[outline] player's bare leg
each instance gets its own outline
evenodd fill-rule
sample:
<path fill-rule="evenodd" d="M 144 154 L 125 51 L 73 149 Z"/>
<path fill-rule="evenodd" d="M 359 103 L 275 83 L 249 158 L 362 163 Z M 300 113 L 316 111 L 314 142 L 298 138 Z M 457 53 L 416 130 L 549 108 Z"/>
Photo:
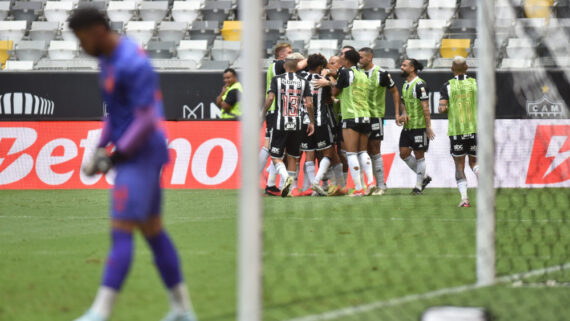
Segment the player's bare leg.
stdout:
<path fill-rule="evenodd" d="M 376 181 L 376 186 L 379 188 L 372 195 L 383 195 L 387 189 L 385 182 L 384 172 L 384 168 L 383 159 L 381 153 L 381 139 L 373 139 L 368 141 L 368 152 L 372 160 L 373 170 Z"/>
<path fill-rule="evenodd" d="M 457 207 L 470 207 L 469 198 L 467 192 L 467 182 L 466 177 L 464 172 L 465 166 L 465 156 L 460 156 L 458 157 L 453 157 L 455 165 L 455 177 L 457 182 L 457 186 L 459 190 L 461 197 L 461 201 Z"/>
<path fill-rule="evenodd" d="M 479 167 L 477 161 L 477 157 L 473 155 L 468 155 L 469 160 L 469 164 L 473 172 L 476 176 L 478 178 L 479 171 Z"/>

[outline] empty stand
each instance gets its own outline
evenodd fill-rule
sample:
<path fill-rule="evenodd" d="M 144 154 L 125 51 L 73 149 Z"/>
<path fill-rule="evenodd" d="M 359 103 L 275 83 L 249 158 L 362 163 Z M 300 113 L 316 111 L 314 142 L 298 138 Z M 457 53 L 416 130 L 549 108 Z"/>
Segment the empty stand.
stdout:
<path fill-rule="evenodd" d="M 20 20 L 18 21 L 0 21 L 0 40 L 9 40 L 14 42 L 18 42 L 24 37 L 26 30 L 27 20 Z"/>
<path fill-rule="evenodd" d="M 302 0 L 304 1 L 299 1 L 296 7 L 297 11 L 297 14 L 301 20 L 319 22 L 323 17 L 327 9 L 327 0 Z"/>
<path fill-rule="evenodd" d="M 50 41 L 55 39 L 57 34 L 59 30 L 60 24 L 59 22 L 35 21 L 34 21 L 31 26 L 29 34 L 32 40 L 37 40 Z"/>
<path fill-rule="evenodd" d="M 402 40 L 376 40 L 373 49 L 375 57 L 382 58 L 388 58 L 394 60 L 395 62 L 399 62 L 401 57 L 404 52 L 404 46 L 405 42 Z"/>
<path fill-rule="evenodd" d="M 271 42 L 270 46 L 278 40 L 284 32 L 284 22 L 281 20 L 266 20 L 268 21 L 264 21 L 264 31 L 265 41 Z"/>
<path fill-rule="evenodd" d="M 473 19 L 453 19 L 448 30 L 449 38 L 467 38 L 474 39 L 477 35 L 477 21 Z"/>
<path fill-rule="evenodd" d="M 43 2 L 37 1 L 32 1 L 28 2 L 22 1 L 16 1 L 11 9 L 11 13 L 15 21 L 16 20 L 21 20 L 27 22 L 27 27 L 29 27 L 33 21 L 37 20 L 38 17 L 42 14 L 43 6 Z"/>
<path fill-rule="evenodd" d="M 152 37 L 154 33 L 155 27 L 155 21 L 129 21 L 125 26 L 125 32 L 127 36 L 128 36 L 136 42 L 144 46 Z"/>
<path fill-rule="evenodd" d="M 509 58 L 524 59 L 529 59 L 534 57 L 535 53 L 534 49 L 536 44 L 531 40 L 527 38 L 519 39 L 521 38 L 509 38 L 506 48 L 506 52 Z"/>
<path fill-rule="evenodd" d="M 44 9 L 44 15 L 47 21 L 58 22 L 65 22 L 67 19 L 70 13 L 74 8 L 74 4 L 70 1 L 46 1 Z"/>
<path fill-rule="evenodd" d="M 332 2 L 330 11 L 332 19 L 337 20 L 342 20 L 349 21 L 353 21 L 358 12 L 359 8 L 359 0 L 333 0 Z"/>
<path fill-rule="evenodd" d="M 470 47 L 471 41 L 470 39 L 442 39 L 440 50 L 441 57 L 446 58 L 452 58 L 458 56 L 467 57 L 470 51 Z"/>
<path fill-rule="evenodd" d="M 532 66 L 532 59 L 522 58 L 505 58 L 501 61 L 500 68 L 503 69 L 524 69 L 531 68 Z"/>
<path fill-rule="evenodd" d="M 211 49 L 211 55 L 214 60 L 223 61 L 227 61 L 231 63 L 236 60 L 240 53 L 241 46 L 241 42 L 237 41 L 231 41 L 215 40 L 213 45 Z"/>
<path fill-rule="evenodd" d="M 230 41 L 241 41 L 242 23 L 241 21 L 224 21 L 223 26 L 221 30 L 221 33 L 223 40 Z"/>
<path fill-rule="evenodd" d="M 289 40 L 294 41 L 303 41 L 307 42 L 312 36 L 314 32 L 315 28 L 315 21 L 287 21 L 286 36 Z"/>
<path fill-rule="evenodd" d="M 227 61 L 215 61 L 205 60 L 203 61 L 202 61 L 198 68 L 202 70 L 216 70 L 220 71 L 224 70 L 229 67 L 230 63 Z"/>
<path fill-rule="evenodd" d="M 290 17 L 293 13 L 295 9 L 295 1 L 291 0 L 280 1 L 278 0 L 270 0 L 267 5 L 266 12 L 268 20 L 277 20 L 286 21 L 290 20 Z"/>
<path fill-rule="evenodd" d="M 437 48 L 437 41 L 432 39 L 409 39 L 407 43 L 406 52 L 408 57 L 414 58 L 418 60 L 428 60 L 432 58 Z"/>
<path fill-rule="evenodd" d="M 233 6 L 232 1 L 216 0 L 218 1 L 206 1 L 203 10 L 202 8 L 203 20 L 215 20 L 220 23 L 227 19 Z"/>
<path fill-rule="evenodd" d="M 9 1 L 0 1 L 0 21 L 3 20 L 4 20 L 8 17 L 10 10 L 11 2 Z"/>
<path fill-rule="evenodd" d="M 5 66 L 4 71 L 32 71 L 34 67 L 34 61 L 15 61 L 7 60 Z"/>
<path fill-rule="evenodd" d="M 14 50 L 16 56 L 18 60 L 27 60 L 35 62 L 39 61 L 43 57 L 44 57 L 47 51 L 47 41 L 19 41 L 15 46 Z"/>
<path fill-rule="evenodd" d="M 338 40 L 334 39 L 330 39 L 328 40 L 310 40 L 308 47 L 308 54 L 320 53 L 326 57 L 327 59 L 336 54 L 338 50 Z"/>
<path fill-rule="evenodd" d="M 109 1 L 107 9 L 107 15 L 111 21 L 119 21 L 124 23 L 130 20 L 133 16 L 137 8 L 136 2 L 132 0 L 126 0 L 122 1 Z"/>
<path fill-rule="evenodd" d="M 168 1 L 142 1 L 139 6 L 139 10 L 142 20 L 147 21 L 153 21 L 157 23 L 161 22 L 164 19 L 168 12 L 169 5 Z"/>
<path fill-rule="evenodd" d="M 373 64 L 382 68 L 387 69 L 392 69 L 396 68 L 396 62 L 393 60 L 395 59 L 387 58 L 374 58 L 373 60 Z"/>
<path fill-rule="evenodd" d="M 51 60 L 71 60 L 77 56 L 78 47 L 77 42 L 69 41 L 64 41 L 52 40 L 49 45 L 48 50 L 48 55 Z"/>
<path fill-rule="evenodd" d="M 465 19 L 469 19 L 476 20 L 477 18 L 477 1 L 479 0 L 461 0 L 459 7 L 459 17 Z"/>
<path fill-rule="evenodd" d="M 417 32 L 419 39 L 431 39 L 439 41 L 442 37 L 446 28 L 446 20 L 432 19 L 420 19 L 418 23 L 418 27 Z"/>
<path fill-rule="evenodd" d="M 176 43 L 180 42 L 183 39 L 188 28 L 188 23 L 184 22 L 176 21 L 162 21 L 158 27 L 158 36 L 160 40 L 165 41 L 170 41 Z"/>
<path fill-rule="evenodd" d="M 211 21 L 194 21 L 191 26 L 189 31 L 190 35 L 190 39 L 197 40 L 208 40 L 209 43 L 212 43 L 217 34 L 219 34 L 220 23 L 215 20 Z"/>
<path fill-rule="evenodd" d="M 177 53 L 177 57 L 182 60 L 192 60 L 197 63 L 201 61 L 206 54 L 208 50 L 208 40 L 181 40 L 178 46 L 176 51 Z"/>
<path fill-rule="evenodd" d="M 390 40 L 407 40 L 409 37 L 412 30 L 413 25 L 413 21 L 408 19 L 387 19 L 385 22 L 384 31 L 384 35 L 385 39 Z"/>
<path fill-rule="evenodd" d="M 176 21 L 188 23 L 193 23 L 199 15 L 199 11 L 202 6 L 201 1 L 174 1 L 172 7 L 172 12 L 171 10 L 173 20 Z"/>
<path fill-rule="evenodd" d="M 378 34 L 381 27 L 381 20 L 354 20 L 352 30 L 352 36 L 354 40 L 360 40 L 372 42 L 378 37 Z"/>
<path fill-rule="evenodd" d="M 146 50 L 149 56 L 154 59 L 168 59 L 173 58 L 174 54 L 175 42 L 171 41 L 149 41 L 146 46 Z"/>
<path fill-rule="evenodd" d="M 336 39 L 342 41 L 348 33 L 348 22 L 344 20 L 325 20 L 320 23 L 317 31 L 319 39 Z"/>
<path fill-rule="evenodd" d="M 151 62 L 154 68 L 158 70 L 173 70 L 177 71 L 182 70 L 194 70 L 197 68 L 197 64 L 195 61 L 191 60 L 167 59 L 152 59 Z"/>
<path fill-rule="evenodd" d="M 393 8 L 393 0 L 364 0 L 362 7 L 362 19 L 367 20 L 382 20 L 386 19 L 388 15 L 392 12 Z"/>
<path fill-rule="evenodd" d="M 397 18 L 400 19 L 404 19 L 417 20 L 424 11 L 424 0 L 397 0 L 396 5 L 394 10 Z"/>
<path fill-rule="evenodd" d="M 428 15 L 430 19 L 435 19 L 450 20 L 455 13 L 456 9 L 456 0 L 429 0 L 427 10 Z"/>

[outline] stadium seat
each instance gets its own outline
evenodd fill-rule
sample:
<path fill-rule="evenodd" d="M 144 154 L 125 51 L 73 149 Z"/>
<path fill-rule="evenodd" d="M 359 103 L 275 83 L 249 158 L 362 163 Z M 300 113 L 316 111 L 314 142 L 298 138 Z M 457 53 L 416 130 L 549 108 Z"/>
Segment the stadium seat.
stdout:
<path fill-rule="evenodd" d="M 450 20 L 455 13 L 456 9 L 456 0 L 429 0 L 427 10 L 428 15 L 430 19 L 435 19 Z"/>
<path fill-rule="evenodd" d="M 125 26 L 125 31 L 126 35 L 138 43 L 143 46 L 151 39 L 154 33 L 156 23 L 153 21 L 128 21 Z"/>
<path fill-rule="evenodd" d="M 315 28 L 315 21 L 287 21 L 286 36 L 289 40 L 293 41 L 297 41 L 301 40 L 307 42 L 312 36 L 314 32 Z"/>
<path fill-rule="evenodd" d="M 242 22 L 240 21 L 224 21 L 221 31 L 221 33 L 223 40 L 230 41 L 240 41 L 241 39 L 242 27 Z"/>
<path fill-rule="evenodd" d="M 218 21 L 215 20 L 211 21 L 194 21 L 191 26 L 190 31 L 190 39 L 197 40 L 208 40 L 209 43 L 212 43 L 214 39 L 220 32 L 219 30 L 220 24 Z"/>
<path fill-rule="evenodd" d="M 197 69 L 197 64 L 195 61 L 191 60 L 167 59 L 151 59 L 151 62 L 154 68 L 158 70 L 174 70 L 178 71 L 183 70 L 193 70 Z"/>
<path fill-rule="evenodd" d="M 172 16 L 174 21 L 189 23 L 193 23 L 196 19 L 198 17 L 199 11 L 202 5 L 199 1 L 174 1 L 172 7 Z"/>
<path fill-rule="evenodd" d="M 538 58 L 534 60 L 533 66 L 538 67 L 544 67 L 549 68 L 547 67 L 565 68 L 570 67 L 570 56 L 560 56 L 556 57 L 546 57 Z"/>
<path fill-rule="evenodd" d="M 149 56 L 154 59 L 171 59 L 174 55 L 175 42 L 171 41 L 166 42 L 164 41 L 149 41 L 146 46 L 146 50 Z"/>
<path fill-rule="evenodd" d="M 558 56 L 565 57 L 570 55 L 569 53 L 570 51 L 568 40 L 568 36 L 570 33 L 570 19 L 558 19 L 550 18 L 543 37 L 543 43 L 546 45 L 553 56 Z"/>
<path fill-rule="evenodd" d="M 358 12 L 359 8 L 359 0 L 333 0 L 330 11 L 333 20 L 339 20 L 352 21 L 355 17 Z"/>
<path fill-rule="evenodd" d="M 411 33 L 413 25 L 413 21 L 408 19 L 386 19 L 384 29 L 384 35 L 385 39 L 390 40 L 400 40 L 404 41 L 407 40 Z"/>
<path fill-rule="evenodd" d="M 110 24 L 111 29 L 121 35 L 124 33 L 124 22 L 120 21 L 111 21 Z"/>
<path fill-rule="evenodd" d="M 382 20 L 386 19 L 388 15 L 392 10 L 393 4 L 393 0 L 364 0 L 362 7 L 362 20 Z"/>
<path fill-rule="evenodd" d="M 397 0 L 396 5 L 394 10 L 397 18 L 400 19 L 408 19 L 414 21 L 418 19 L 424 10 L 424 0 Z"/>
<path fill-rule="evenodd" d="M 234 62 L 240 54 L 241 46 L 241 41 L 231 41 L 215 40 L 213 45 L 211 49 L 211 55 L 214 60 L 221 61 L 227 61 L 230 63 Z"/>
<path fill-rule="evenodd" d="M 406 53 L 408 57 L 414 58 L 418 60 L 428 60 L 432 58 L 437 48 L 437 41 L 432 39 L 409 39 L 407 42 Z"/>
<path fill-rule="evenodd" d="M 515 21 L 517 20 L 503 19 L 496 19 L 495 22 L 495 36 L 498 47 L 509 38 L 514 35 L 514 29 Z"/>
<path fill-rule="evenodd" d="M 266 12 L 268 20 L 274 20 L 289 21 L 290 17 L 293 13 L 295 9 L 295 1 L 291 0 L 282 1 L 276 0 L 270 0 L 266 7 Z"/>
<path fill-rule="evenodd" d="M 7 16 L 8 17 L 10 10 L 11 2 L 9 1 L 0 1 L 0 21 L 5 20 Z"/>
<path fill-rule="evenodd" d="M 395 69 L 396 67 L 396 63 L 394 59 L 390 58 L 373 58 L 373 64 L 382 68 L 387 69 Z"/>
<path fill-rule="evenodd" d="M 452 19 L 448 32 L 449 38 L 469 38 L 473 40 L 477 34 L 477 21 L 473 19 Z"/>
<path fill-rule="evenodd" d="M 496 0 L 495 5 L 495 15 L 496 19 L 507 19 L 512 20 L 516 19 L 519 15 L 520 5 L 520 0 L 514 0 L 511 3 L 510 0 Z"/>
<path fill-rule="evenodd" d="M 11 11 L 12 17 L 13 15 L 14 20 L 19 20 L 26 21 L 27 23 L 26 27 L 29 27 L 33 21 L 37 20 L 37 18 L 41 15 L 44 3 L 40 1 L 32 1 L 28 2 L 20 1 L 16 1 L 12 7 Z"/>
<path fill-rule="evenodd" d="M 0 21 L 0 40 L 10 40 L 15 43 L 19 41 L 24 37 L 26 30 L 27 21 L 23 20 L 17 21 Z"/>
<path fill-rule="evenodd" d="M 517 37 L 522 38 L 528 36 L 535 38 L 541 37 L 545 31 L 546 23 L 546 19 L 542 18 L 521 18 L 516 20 L 515 27 L 515 33 Z"/>
<path fill-rule="evenodd" d="M 532 59 L 526 58 L 504 58 L 501 63 L 500 66 L 501 69 L 524 69 L 531 68 L 532 66 Z"/>
<path fill-rule="evenodd" d="M 111 22 L 112 21 L 119 21 L 124 23 L 131 20 L 137 8 L 136 2 L 132 0 L 126 0 L 122 1 L 109 1 L 107 9 L 107 14 Z"/>
<path fill-rule="evenodd" d="M 87 71 L 92 70 L 98 70 L 98 64 L 97 60 L 91 58 L 91 59 L 82 58 L 78 59 L 52 60 L 43 58 L 36 65 L 35 69 L 40 70 L 75 70 L 79 71 L 83 70 Z"/>
<path fill-rule="evenodd" d="M 80 1 L 77 6 L 77 8 L 94 8 L 100 11 L 105 11 L 107 7 L 108 0 L 98 1 L 99 0 L 95 0 L 93 1 Z"/>
<path fill-rule="evenodd" d="M 74 8 L 74 4 L 70 1 L 46 1 L 44 9 L 44 15 L 47 21 L 60 22 L 65 22 L 67 19 L 70 13 Z"/>
<path fill-rule="evenodd" d="M 361 48 L 367 47 L 371 47 L 372 46 L 372 42 L 371 41 L 353 40 L 343 40 L 342 45 L 341 47 L 350 46 L 354 47 L 357 51 L 358 50 Z"/>
<path fill-rule="evenodd" d="M 477 7 L 478 3 L 476 3 L 480 0 L 461 0 L 459 7 L 459 16 L 464 19 L 469 19 L 476 20 L 477 18 Z"/>
<path fill-rule="evenodd" d="M 446 28 L 446 20 L 430 19 L 419 19 L 417 33 L 420 39 L 433 39 L 439 41 L 443 37 L 444 31 Z"/>
<path fill-rule="evenodd" d="M 306 45 L 305 41 L 301 40 L 297 40 L 295 41 L 290 41 L 290 42 L 293 52 L 298 52 L 304 55 L 305 55 L 306 51 Z"/>
<path fill-rule="evenodd" d="M 31 26 L 29 34 L 32 40 L 39 40 L 50 41 L 55 39 L 56 35 L 59 30 L 60 24 L 59 22 L 34 21 Z"/>
<path fill-rule="evenodd" d="M 535 57 L 535 49 L 534 51 L 535 43 L 528 38 L 509 38 L 506 48 L 506 51 L 508 58 L 525 59 L 529 59 Z"/>
<path fill-rule="evenodd" d="M 440 50 L 440 54 L 442 58 L 452 58 L 458 56 L 467 57 L 469 53 L 470 49 L 471 39 L 442 39 Z"/>
<path fill-rule="evenodd" d="M 4 71 L 29 71 L 33 70 L 34 66 L 34 61 L 27 61 L 19 60 L 21 61 L 7 60 L 4 69 Z"/>
<path fill-rule="evenodd" d="M 400 57 L 404 54 L 404 47 L 405 41 L 401 40 L 376 40 L 373 47 L 374 57 L 383 58 L 388 58 L 392 59 L 396 62 L 400 62 Z"/>
<path fill-rule="evenodd" d="M 198 67 L 198 69 L 205 70 L 215 70 L 222 71 L 228 68 L 230 64 L 228 61 L 217 61 L 203 60 Z"/>
<path fill-rule="evenodd" d="M 177 53 L 177 57 L 182 60 L 192 60 L 197 63 L 201 61 L 206 54 L 208 50 L 208 40 L 181 40 L 178 46 L 176 51 Z"/>
<path fill-rule="evenodd" d="M 317 33 L 319 39 L 336 39 L 342 41 L 348 33 L 348 22 L 341 20 L 323 20 L 318 27 Z"/>
<path fill-rule="evenodd" d="M 360 40 L 372 42 L 378 37 L 378 34 L 381 27 L 381 20 L 354 20 L 351 33 L 354 40 Z"/>
<path fill-rule="evenodd" d="M 48 50 L 48 55 L 51 60 L 71 60 L 77 56 L 78 46 L 77 42 L 69 41 L 64 41 L 52 40 L 49 45 Z"/>
<path fill-rule="evenodd" d="M 11 50 L 12 52 L 13 46 L 13 42 L 10 40 L 0 40 L 0 64 L 3 69 L 6 62 L 9 59 L 10 55 Z"/>
<path fill-rule="evenodd" d="M 69 27 L 67 23 L 62 23 L 60 32 L 61 34 L 61 39 L 72 42 L 78 42 L 78 40 L 73 32 Z"/>
<path fill-rule="evenodd" d="M 284 22 L 281 20 L 266 20 L 268 21 L 264 21 L 264 29 L 265 41 L 267 41 L 271 42 L 271 44 L 275 43 L 282 36 L 280 35 L 284 33 Z"/>
<path fill-rule="evenodd" d="M 555 5 L 555 10 L 556 14 L 555 16 L 560 19 L 569 18 L 570 18 L 570 1 L 566 0 L 562 1 L 558 1 Z"/>
<path fill-rule="evenodd" d="M 145 21 L 153 21 L 157 23 L 161 22 L 165 17 L 168 12 L 169 5 L 168 1 L 142 1 L 139 6 L 139 10 L 141 18 Z"/>
<path fill-rule="evenodd" d="M 338 39 L 326 39 L 324 40 L 310 40 L 308 47 L 308 54 L 320 53 L 328 59 L 333 56 L 338 52 Z"/>
<path fill-rule="evenodd" d="M 159 24 L 158 28 L 158 36 L 161 41 L 170 41 L 178 43 L 183 39 L 186 32 L 188 28 L 188 23 L 184 22 L 176 21 L 163 21 Z"/>
<path fill-rule="evenodd" d="M 216 0 L 218 1 L 206 1 L 202 11 L 203 16 L 203 20 L 215 20 L 221 23 L 225 20 L 227 20 L 229 14 L 233 6 L 232 1 Z"/>
<path fill-rule="evenodd" d="M 304 0 L 297 3 L 296 8 L 297 10 L 297 14 L 302 21 L 312 21 L 316 22 L 320 21 L 323 17 L 327 9 L 327 0 Z"/>
<path fill-rule="evenodd" d="M 529 18 L 547 18 L 551 17 L 552 13 L 552 7 L 555 1 L 551 0 L 526 0 L 523 5 L 523 9 L 526 17 Z"/>
<path fill-rule="evenodd" d="M 36 62 L 46 54 L 47 48 L 47 41 L 19 41 L 15 46 L 14 50 L 16 56 L 18 60 L 28 60 Z"/>

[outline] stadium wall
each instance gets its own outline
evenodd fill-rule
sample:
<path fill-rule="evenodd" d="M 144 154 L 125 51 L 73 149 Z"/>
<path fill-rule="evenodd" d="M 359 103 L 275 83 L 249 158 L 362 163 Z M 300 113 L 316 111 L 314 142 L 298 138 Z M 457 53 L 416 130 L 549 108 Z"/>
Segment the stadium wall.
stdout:
<path fill-rule="evenodd" d="M 93 152 L 101 132 L 101 123 L 93 121 L 60 122 L 38 121 L 34 122 L 0 122 L 0 189 L 95 189 L 107 188 L 112 185 L 114 173 L 85 177 L 80 169 Z M 518 120 L 496 120 L 496 167 L 495 186 L 500 187 L 570 187 L 570 123 L 566 120 Z M 167 188 L 187 188 L 230 189 L 239 188 L 240 149 L 239 122 L 210 121 L 190 122 L 166 121 L 163 126 L 167 132 L 171 162 L 163 171 L 163 185 Z M 454 165 L 449 152 L 450 147 L 447 135 L 447 120 L 433 120 L 436 137 L 431 143 L 426 157 L 428 173 L 434 178 L 430 187 L 455 187 Z M 398 156 L 398 142 L 401 129 L 393 120 L 387 120 L 385 126 L 385 138 L 382 145 L 387 183 L 390 188 L 408 188 L 414 185 L 415 177 Z M 476 180 L 471 171 L 466 170 L 470 186 L 475 186 Z"/>

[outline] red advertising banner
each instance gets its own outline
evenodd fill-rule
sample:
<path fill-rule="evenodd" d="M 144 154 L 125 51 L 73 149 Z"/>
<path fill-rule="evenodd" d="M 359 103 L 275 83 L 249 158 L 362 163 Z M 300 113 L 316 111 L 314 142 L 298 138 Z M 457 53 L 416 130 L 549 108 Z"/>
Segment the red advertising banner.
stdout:
<path fill-rule="evenodd" d="M 113 170 L 105 175 L 85 176 L 80 170 L 94 152 L 101 133 L 101 122 L 47 122 L 0 122 L 0 189 L 67 189 L 90 188 L 107 188 L 112 185 L 114 177 Z M 199 122 L 164 122 L 171 162 L 163 169 L 163 186 L 167 188 L 218 188 L 231 189 L 238 188 L 240 159 L 239 154 L 239 122 L 213 121 Z"/>

